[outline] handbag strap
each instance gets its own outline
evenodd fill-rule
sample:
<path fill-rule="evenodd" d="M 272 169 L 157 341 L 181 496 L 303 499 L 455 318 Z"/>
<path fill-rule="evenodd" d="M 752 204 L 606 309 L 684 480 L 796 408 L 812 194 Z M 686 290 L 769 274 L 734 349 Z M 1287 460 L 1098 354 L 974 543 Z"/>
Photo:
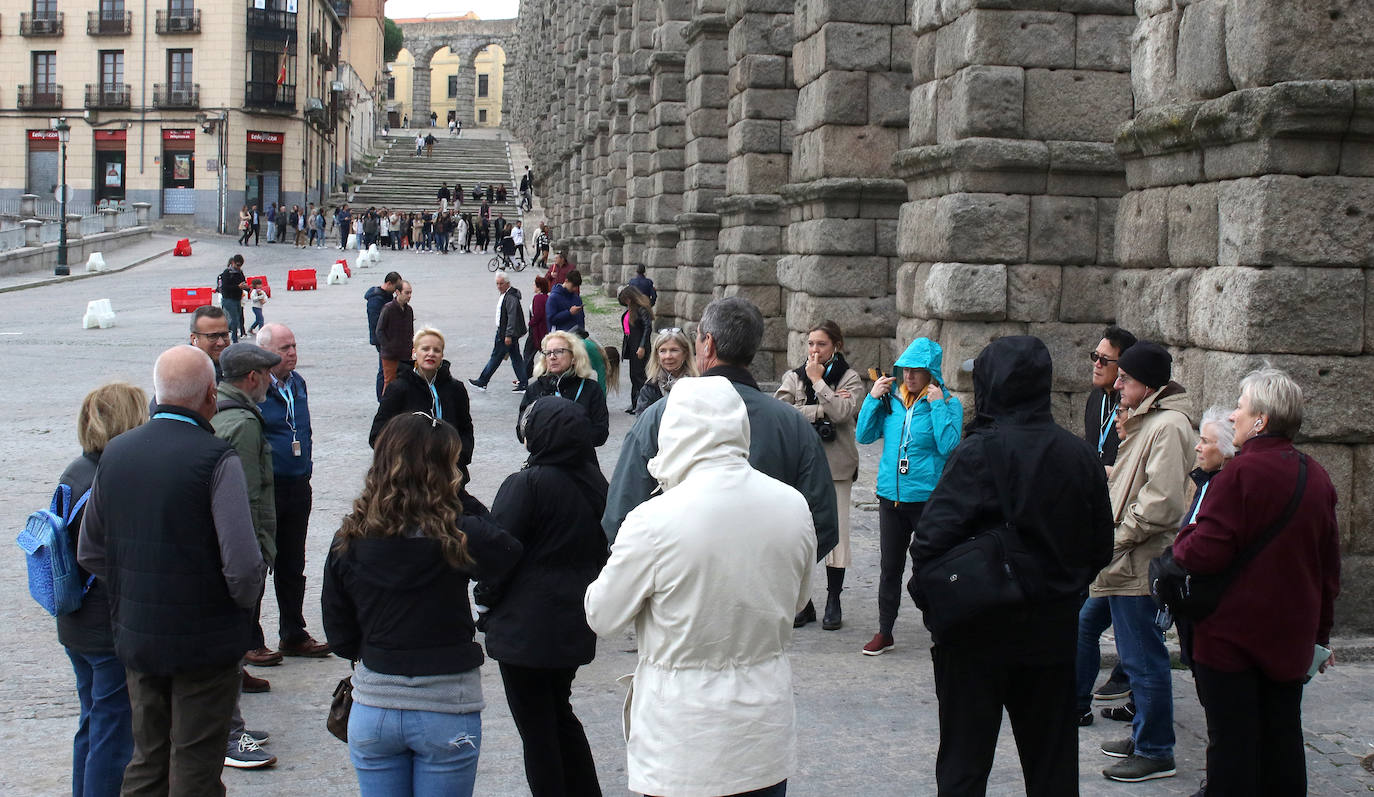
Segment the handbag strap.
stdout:
<path fill-rule="evenodd" d="M 1288 524 L 1295 514 L 1305 491 L 1308 474 L 1307 456 L 1298 451 L 1299 467 L 1296 486 L 1285 507 L 1281 516 L 1273 523 L 1246 549 L 1239 554 L 1224 573 L 1225 582 L 1229 584 Z"/>
<path fill-rule="evenodd" d="M 984 445 L 988 467 L 992 474 L 994 486 L 997 493 L 1005 525 L 1010 528 L 1015 528 L 1011 495 L 1004 469 L 1006 464 L 1000 438 L 1000 430 L 994 427 L 985 436 Z"/>

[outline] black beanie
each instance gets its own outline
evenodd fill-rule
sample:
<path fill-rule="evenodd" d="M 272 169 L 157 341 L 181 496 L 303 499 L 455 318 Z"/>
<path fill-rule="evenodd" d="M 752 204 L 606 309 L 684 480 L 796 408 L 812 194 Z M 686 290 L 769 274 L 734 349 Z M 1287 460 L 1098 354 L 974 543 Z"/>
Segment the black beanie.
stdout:
<path fill-rule="evenodd" d="M 1122 353 L 1117 364 L 1119 369 L 1125 372 L 1132 378 L 1153 389 L 1158 389 L 1170 383 L 1172 357 L 1166 349 L 1157 343 L 1146 341 L 1139 341 Z"/>

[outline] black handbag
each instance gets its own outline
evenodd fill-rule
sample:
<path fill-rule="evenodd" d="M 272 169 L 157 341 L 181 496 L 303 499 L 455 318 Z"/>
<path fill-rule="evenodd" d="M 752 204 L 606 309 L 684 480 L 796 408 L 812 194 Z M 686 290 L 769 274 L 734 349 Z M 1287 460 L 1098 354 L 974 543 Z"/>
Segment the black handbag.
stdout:
<path fill-rule="evenodd" d="M 1161 555 L 1151 560 L 1149 567 L 1149 583 L 1151 595 L 1158 606 L 1169 610 L 1175 618 L 1196 621 L 1204 619 L 1216 609 L 1230 584 L 1244 569 L 1288 524 L 1294 516 L 1304 494 L 1308 473 L 1307 456 L 1299 453 L 1299 469 L 1296 487 L 1280 517 L 1266 529 L 1219 574 L 1193 574 L 1174 559 L 1171 545 Z"/>
<path fill-rule="evenodd" d="M 934 635 L 938 636 L 980 615 L 1002 607 L 1021 604 L 1034 598 L 1035 588 L 1029 583 L 1032 567 L 1014 523 L 1011 499 L 1003 469 L 1005 464 L 997 434 L 995 430 L 986 438 L 987 459 L 1002 509 L 1001 521 L 936 557 L 917 566 L 915 579 L 926 624 Z"/>
<path fill-rule="evenodd" d="M 348 743 L 348 725 L 352 704 L 352 675 L 342 678 L 335 687 L 326 723 L 327 728 L 331 734 L 343 742 Z"/>

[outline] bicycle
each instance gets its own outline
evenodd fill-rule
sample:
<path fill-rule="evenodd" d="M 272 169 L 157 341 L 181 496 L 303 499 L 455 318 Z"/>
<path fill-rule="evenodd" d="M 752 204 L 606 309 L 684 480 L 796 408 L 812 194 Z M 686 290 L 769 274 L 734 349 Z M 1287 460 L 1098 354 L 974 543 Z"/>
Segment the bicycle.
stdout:
<path fill-rule="evenodd" d="M 510 271 L 521 272 L 525 269 L 526 265 L 525 261 L 515 259 L 498 248 L 494 257 L 491 258 L 487 266 L 489 272 L 495 272 L 499 270 L 506 270 Z"/>

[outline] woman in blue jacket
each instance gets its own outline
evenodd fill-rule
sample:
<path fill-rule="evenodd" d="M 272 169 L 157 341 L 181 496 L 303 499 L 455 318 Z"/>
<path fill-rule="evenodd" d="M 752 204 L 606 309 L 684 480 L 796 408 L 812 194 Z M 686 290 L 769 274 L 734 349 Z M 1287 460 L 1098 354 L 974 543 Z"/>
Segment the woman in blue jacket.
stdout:
<path fill-rule="evenodd" d="M 858 443 L 867 444 L 883 439 L 883 451 L 879 465 L 876 494 L 879 500 L 880 574 L 878 588 L 879 630 L 862 651 L 866 655 L 880 655 L 896 647 L 892 636 L 901 596 L 901 583 L 913 534 L 927 500 L 936 485 L 946 461 L 962 437 L 963 409 L 959 400 L 945 391 L 941 373 L 942 347 L 928 338 L 915 339 L 893 365 L 901 370 L 900 376 L 878 378 L 865 398 L 858 417 L 856 433 Z"/>

